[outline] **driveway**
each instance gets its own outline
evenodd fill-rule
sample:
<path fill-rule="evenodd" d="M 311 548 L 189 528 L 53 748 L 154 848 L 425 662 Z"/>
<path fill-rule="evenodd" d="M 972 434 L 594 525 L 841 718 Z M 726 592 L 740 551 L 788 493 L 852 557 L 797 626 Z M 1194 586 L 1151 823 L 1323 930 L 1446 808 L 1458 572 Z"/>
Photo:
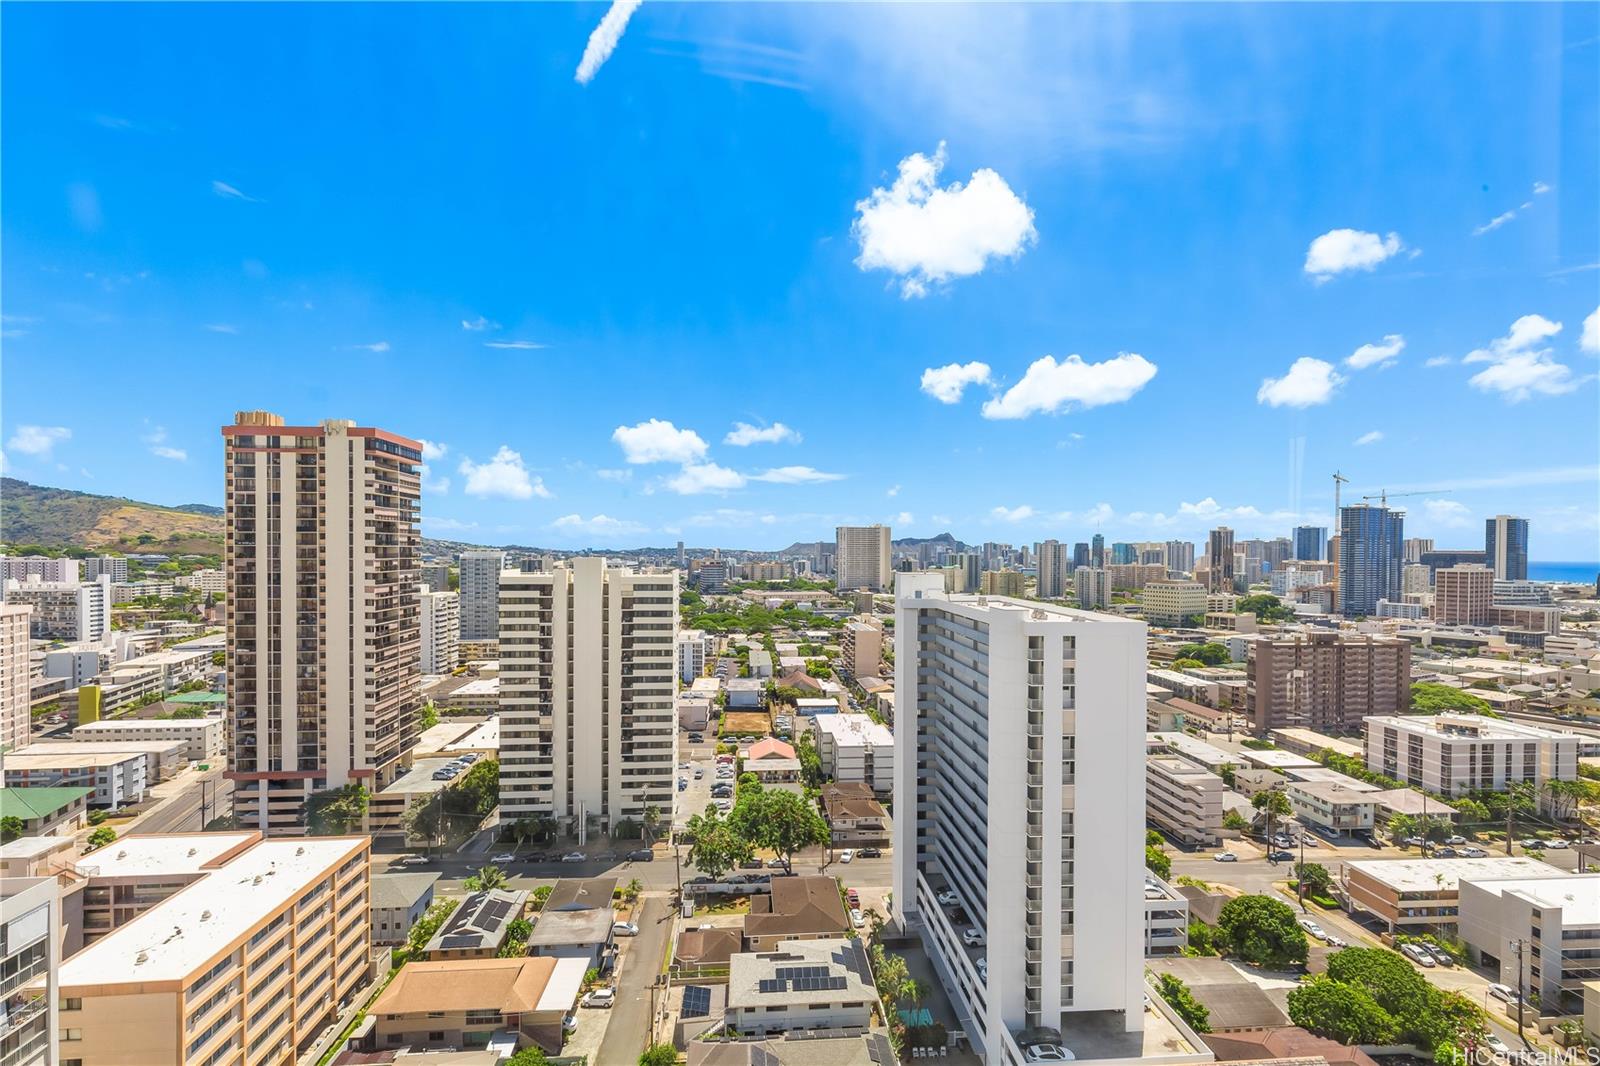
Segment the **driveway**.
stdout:
<path fill-rule="evenodd" d="M 629 938 L 616 975 L 617 1003 L 611 1010 L 607 1031 L 594 1060 L 595 1066 L 634 1066 L 646 1045 L 651 1028 L 652 985 L 659 973 L 673 919 L 666 899 L 658 895 L 645 896 L 639 921 L 640 932 L 637 937 Z"/>

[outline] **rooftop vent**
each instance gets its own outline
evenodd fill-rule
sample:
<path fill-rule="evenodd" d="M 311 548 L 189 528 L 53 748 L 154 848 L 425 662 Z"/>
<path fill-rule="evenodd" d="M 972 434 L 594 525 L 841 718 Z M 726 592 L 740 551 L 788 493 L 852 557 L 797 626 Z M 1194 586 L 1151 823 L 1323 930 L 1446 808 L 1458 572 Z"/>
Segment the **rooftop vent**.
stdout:
<path fill-rule="evenodd" d="M 144 949 L 138 952 L 135 961 L 135 965 L 141 965 L 148 961 L 148 953 Z"/>
<path fill-rule="evenodd" d="M 212 918 L 213 914 L 210 909 L 204 909 L 199 919 L 203 922 L 208 921 Z"/>

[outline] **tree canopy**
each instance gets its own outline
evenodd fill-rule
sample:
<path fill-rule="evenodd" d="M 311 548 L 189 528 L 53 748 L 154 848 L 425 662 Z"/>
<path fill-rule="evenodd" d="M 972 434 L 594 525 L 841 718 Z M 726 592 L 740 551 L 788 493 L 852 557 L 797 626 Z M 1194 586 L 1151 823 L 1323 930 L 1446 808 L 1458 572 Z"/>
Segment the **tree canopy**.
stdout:
<path fill-rule="evenodd" d="M 1480 713 L 1491 711 L 1488 702 L 1467 691 L 1432 682 L 1416 682 L 1411 685 L 1411 707 L 1413 712 L 1425 714 L 1436 714 L 1449 711 Z"/>
<path fill-rule="evenodd" d="M 1222 666 L 1231 663 L 1231 657 L 1226 646 L 1216 642 L 1186 644 L 1180 647 L 1176 652 L 1177 659 L 1191 659 L 1199 661 L 1207 666 Z"/>
<path fill-rule="evenodd" d="M 1226 936 L 1232 952 L 1242 960 L 1264 966 L 1283 967 L 1304 962 L 1308 954 L 1307 936 L 1297 923 L 1292 908 L 1286 903 L 1263 895 L 1243 895 L 1230 900 L 1221 907 L 1217 924 Z"/>

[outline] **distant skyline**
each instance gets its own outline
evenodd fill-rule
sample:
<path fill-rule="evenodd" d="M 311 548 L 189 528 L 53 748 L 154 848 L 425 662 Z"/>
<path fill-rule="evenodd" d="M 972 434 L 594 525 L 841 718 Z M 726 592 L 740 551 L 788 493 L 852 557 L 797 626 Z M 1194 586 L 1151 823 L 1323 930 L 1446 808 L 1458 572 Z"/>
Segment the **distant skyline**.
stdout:
<path fill-rule="evenodd" d="M 1191 540 L 1224 523 L 1244 539 L 1333 524 L 1331 473 L 1349 476 L 1343 497 L 1408 492 L 1406 534 L 1471 548 L 1496 512 L 1528 517 L 1534 560 L 1600 559 L 1600 10 L 1592 5 L 826 7 L 629 5 L 28 5 L 8 7 L 1 53 L 3 471 L 31 482 L 170 504 L 222 502 L 221 426 L 239 409 L 271 409 L 295 423 L 345 417 L 428 441 L 423 532 L 455 540 L 567 547 L 699 543 L 766 549 L 830 537 L 836 524 L 890 523 L 897 538 L 950 532 L 967 541 Z"/>

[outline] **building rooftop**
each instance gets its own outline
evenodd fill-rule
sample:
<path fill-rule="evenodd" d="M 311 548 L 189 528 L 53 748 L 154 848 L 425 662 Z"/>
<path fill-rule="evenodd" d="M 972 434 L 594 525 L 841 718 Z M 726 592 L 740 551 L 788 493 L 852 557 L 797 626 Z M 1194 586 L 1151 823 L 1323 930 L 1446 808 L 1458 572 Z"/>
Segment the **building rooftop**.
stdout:
<path fill-rule="evenodd" d="M 460 904 L 425 947 L 425 952 L 444 950 L 483 950 L 498 947 L 505 935 L 507 924 L 523 914 L 530 892 L 523 890 L 512 891 L 495 889 L 473 894 Z"/>
<path fill-rule="evenodd" d="M 610 907 L 586 909 L 552 911 L 545 909 L 538 914 L 528 941 L 529 948 L 601 944 L 610 942 L 615 915 Z"/>
<path fill-rule="evenodd" d="M 393 873 L 374 874 L 371 878 L 371 908 L 408 909 L 426 894 L 441 875 L 436 872 L 399 872 Z"/>
<path fill-rule="evenodd" d="M 770 759 L 791 760 L 796 759 L 796 752 L 792 745 L 772 737 L 768 737 L 757 741 L 750 745 L 744 756 L 746 761 Z"/>
<path fill-rule="evenodd" d="M 613 907 L 613 900 L 617 882 L 617 877 L 599 877 L 595 878 L 562 878 L 555 883 L 542 908 L 542 913 L 548 914 L 554 911 L 565 911 L 603 909 L 609 912 Z"/>
<path fill-rule="evenodd" d="M 1288 1025 L 1288 1018 L 1262 988 L 1225 960 L 1218 958 L 1197 958 L 1175 957 L 1148 960 L 1147 967 L 1159 974 L 1171 974 L 1182 980 L 1201 1003 L 1210 1010 L 1210 1028 L 1220 1031 L 1248 1028 L 1270 1028 Z"/>
<path fill-rule="evenodd" d="M 700 929 L 686 929 L 679 934 L 675 947 L 674 962 L 680 966 L 714 966 L 727 965 L 731 956 L 742 951 L 742 935 L 738 928 L 725 926 Z"/>
<path fill-rule="evenodd" d="M 1319 764 L 1305 756 L 1280 749 L 1255 750 L 1243 747 L 1236 755 L 1239 760 L 1259 767 L 1277 769 L 1317 767 Z"/>
<path fill-rule="evenodd" d="M 1293 781 L 1305 783 L 1316 782 L 1335 785 L 1351 791 L 1372 793 L 1382 791 L 1381 787 L 1349 776 L 1326 767 L 1317 766 L 1313 767 L 1292 767 L 1286 769 L 1286 776 Z"/>
<path fill-rule="evenodd" d="M 408 771 L 379 792 L 379 795 L 397 795 L 435 793 L 453 784 L 460 776 L 447 780 L 432 778 L 433 773 L 453 762 L 454 758 L 438 757 L 417 759 Z"/>
<path fill-rule="evenodd" d="M 64 989 L 84 985 L 132 985 L 183 980 L 232 948 L 242 936 L 287 905 L 290 898 L 312 882 L 325 877 L 344 860 L 362 854 L 371 844 L 365 836 L 263 840 L 61 963 L 59 983 Z M 181 839 L 184 859 L 191 840 L 212 834 L 194 834 L 171 838 L 131 837 L 129 841 Z M 214 834 L 238 839 L 239 834 Z"/>
<path fill-rule="evenodd" d="M 1330 804 L 1377 803 L 1373 796 L 1374 789 L 1352 789 L 1340 783 L 1328 781 L 1298 781 L 1289 783 L 1289 789 L 1321 800 Z"/>
<path fill-rule="evenodd" d="M 1454 891 L 1463 879 L 1478 882 L 1500 880 L 1524 880 L 1566 877 L 1568 872 L 1526 857 L 1491 856 L 1480 858 L 1385 860 L 1367 860 L 1347 862 L 1347 868 L 1361 873 L 1396 891 Z"/>
<path fill-rule="evenodd" d="M 1212 745 L 1183 733 L 1175 732 L 1152 732 L 1146 734 L 1146 751 L 1169 750 L 1199 764 L 1209 767 L 1238 762 L 1238 757 Z"/>
<path fill-rule="evenodd" d="M 234 831 L 229 832 L 126 836 L 84 857 L 79 866 L 95 869 L 96 875 L 102 877 L 124 877 L 144 875 L 196 874 L 221 864 L 262 839 L 258 831 Z"/>
<path fill-rule="evenodd" d="M 896 1066 L 897 1060 L 886 1034 L 880 1030 L 860 1035 L 818 1037 L 810 1033 L 779 1035 L 755 1041 L 697 1040 L 688 1044 L 688 1066 Z"/>
<path fill-rule="evenodd" d="M 371 1014 L 420 1014 L 435 1011 L 499 1010 L 502 1014 L 571 1009 L 581 986 L 586 960 L 524 956 L 515 958 L 414 961 L 401 968 L 369 1009 Z"/>
<path fill-rule="evenodd" d="M 474 750 L 481 751 L 498 751 L 500 744 L 500 721 L 497 715 L 476 725 L 467 733 L 445 746 L 444 750 L 454 752 Z"/>
<path fill-rule="evenodd" d="M 844 746 L 892 746 L 894 742 L 893 734 L 889 728 L 873 720 L 865 714 L 848 713 L 817 716 L 814 720 L 816 729 L 831 736 L 835 743 Z"/>
<path fill-rule="evenodd" d="M 1145 622 L 1103 613 L 1079 610 L 1044 601 L 1027 600 L 1004 596 L 976 593 L 956 593 L 925 589 L 916 598 L 937 601 L 943 601 L 969 609 L 996 613 L 1009 612 L 1027 613 L 1032 621 L 1074 622 L 1143 627 Z"/>
<path fill-rule="evenodd" d="M 0 860 L 35 858 L 64 847 L 73 848 L 76 843 L 73 838 L 57 836 L 23 836 L 0 845 Z"/>
<path fill-rule="evenodd" d="M 47 818 L 88 796 L 92 790 L 85 787 L 7 787 L 0 790 L 0 806 L 7 815 L 14 814 L 27 820 Z M 7 756 L 8 761 L 14 756 Z"/>
<path fill-rule="evenodd" d="M 169 730 L 176 732 L 186 732 L 201 728 L 220 726 L 223 722 L 222 717 L 213 717 L 178 719 L 118 719 L 89 722 L 75 728 L 71 734 L 75 742 L 80 735 L 92 738 L 93 734 L 113 731 L 131 726 L 142 729 Z"/>
<path fill-rule="evenodd" d="M 842 933 L 851 926 L 835 878 L 825 876 L 773 877 L 770 893 L 759 893 L 751 897 L 752 912 L 745 916 L 744 930 L 747 936 L 765 936 L 791 934 Z"/>
<path fill-rule="evenodd" d="M 30 769 L 53 770 L 100 769 L 112 767 L 126 761 L 145 758 L 145 752 L 134 751 L 120 745 L 114 751 L 90 750 L 80 750 L 91 746 L 87 744 L 64 745 L 60 750 L 36 753 L 32 751 L 33 746 L 7 755 L 5 768 L 9 770 L 21 770 Z"/>
<path fill-rule="evenodd" d="M 874 1002 L 877 997 L 861 942 L 848 939 L 782 941 L 775 952 L 733 954 L 729 961 L 728 1000 L 729 1009 L 802 1006 L 820 999 L 833 1003 Z"/>
<path fill-rule="evenodd" d="M 1476 888 L 1500 896 L 1511 892 L 1529 899 L 1542 908 L 1560 908 L 1562 912 L 1562 926 L 1600 926 L 1600 874 L 1567 874 L 1558 877 L 1484 880 L 1478 877 L 1469 877 Z"/>
<path fill-rule="evenodd" d="M 1538 727 L 1500 719 L 1468 714 L 1444 714 L 1431 716 L 1370 716 L 1365 719 L 1369 729 L 1376 727 L 1389 727 L 1441 737 L 1486 740 L 1552 740 L 1575 737 L 1573 733 Z"/>

